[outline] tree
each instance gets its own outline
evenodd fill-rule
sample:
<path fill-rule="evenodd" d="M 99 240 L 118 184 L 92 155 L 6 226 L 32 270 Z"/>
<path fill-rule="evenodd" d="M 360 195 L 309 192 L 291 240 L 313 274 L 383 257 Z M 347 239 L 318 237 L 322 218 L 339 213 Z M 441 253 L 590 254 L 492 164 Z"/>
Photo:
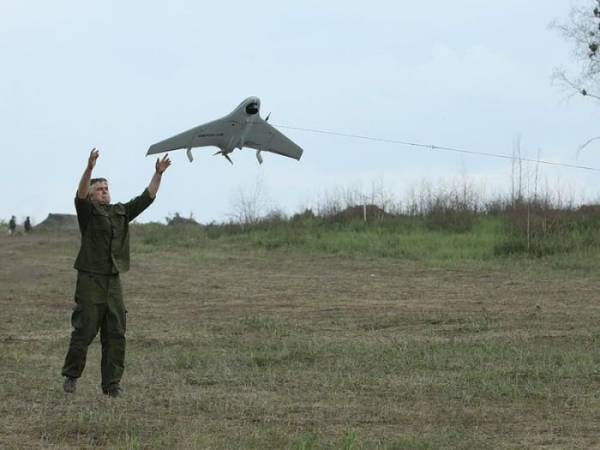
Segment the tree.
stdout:
<path fill-rule="evenodd" d="M 233 212 L 229 214 L 232 219 L 243 226 L 256 224 L 260 221 L 261 217 L 266 209 L 268 201 L 267 194 L 262 178 L 257 177 L 253 189 L 238 188 L 236 196 L 232 203 L 233 208 Z"/>
<path fill-rule="evenodd" d="M 568 20 L 564 23 L 555 23 L 554 25 L 572 45 L 575 58 L 581 63 L 579 74 L 572 75 L 563 69 L 557 69 L 556 76 L 562 83 L 582 95 L 600 101 L 600 0 L 585 0 L 585 5 L 572 7 Z"/>

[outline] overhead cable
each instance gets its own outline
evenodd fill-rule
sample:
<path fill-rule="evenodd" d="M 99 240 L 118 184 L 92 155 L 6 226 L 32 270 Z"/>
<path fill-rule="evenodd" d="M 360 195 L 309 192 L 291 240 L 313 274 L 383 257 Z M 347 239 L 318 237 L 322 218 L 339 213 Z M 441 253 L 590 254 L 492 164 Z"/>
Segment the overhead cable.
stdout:
<path fill-rule="evenodd" d="M 488 152 L 469 150 L 459 148 L 418 143 L 400 140 L 390 139 L 361 135 L 343 133 L 325 130 L 288 126 L 289 125 L 272 124 L 278 127 L 288 129 L 308 132 L 338 136 L 372 141 L 393 144 L 403 145 L 428 149 L 438 151 L 445 151 L 498 158 L 516 161 L 520 161 L 564 167 L 576 169 L 600 172 L 600 169 L 587 166 L 550 161 Z"/>

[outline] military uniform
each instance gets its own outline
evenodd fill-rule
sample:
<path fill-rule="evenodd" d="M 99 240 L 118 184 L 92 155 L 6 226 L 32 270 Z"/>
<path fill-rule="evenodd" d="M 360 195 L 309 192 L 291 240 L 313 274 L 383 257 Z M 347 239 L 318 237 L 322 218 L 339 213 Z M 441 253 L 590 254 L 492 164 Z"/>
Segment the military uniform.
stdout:
<path fill-rule="evenodd" d="M 69 347 L 61 375 L 72 378 L 79 378 L 85 366 L 87 351 L 89 345 L 100 329 L 102 350 L 101 367 L 102 387 L 105 392 L 113 385 L 118 385 L 124 370 L 126 315 L 119 273 L 129 270 L 129 241 L 128 224 L 154 201 L 146 189 L 141 195 L 124 204 L 103 205 L 86 199 L 75 198 L 75 204 L 81 236 L 81 247 L 74 265 L 78 272 L 72 320 L 73 329 Z"/>

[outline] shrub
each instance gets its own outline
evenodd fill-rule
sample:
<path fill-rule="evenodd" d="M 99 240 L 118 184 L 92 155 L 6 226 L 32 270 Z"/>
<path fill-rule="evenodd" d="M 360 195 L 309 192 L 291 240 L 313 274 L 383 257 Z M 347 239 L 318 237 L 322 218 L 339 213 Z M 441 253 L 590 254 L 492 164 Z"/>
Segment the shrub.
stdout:
<path fill-rule="evenodd" d="M 597 247 L 600 243 L 598 232 L 600 228 L 600 208 L 587 206 L 576 209 L 570 207 L 560 208 L 553 205 L 549 201 L 532 200 L 528 201 L 517 201 L 505 210 L 503 217 L 504 221 L 503 240 L 495 246 L 494 253 L 498 255 L 506 255 L 518 253 L 525 253 L 529 255 L 538 257 L 558 253 L 565 253 L 583 247 Z"/>
<path fill-rule="evenodd" d="M 424 217 L 424 222 L 427 228 L 432 230 L 465 233 L 471 231 L 478 221 L 478 217 L 475 211 L 470 208 L 466 205 L 456 204 L 446 204 L 442 201 L 438 201 L 430 207 Z"/>

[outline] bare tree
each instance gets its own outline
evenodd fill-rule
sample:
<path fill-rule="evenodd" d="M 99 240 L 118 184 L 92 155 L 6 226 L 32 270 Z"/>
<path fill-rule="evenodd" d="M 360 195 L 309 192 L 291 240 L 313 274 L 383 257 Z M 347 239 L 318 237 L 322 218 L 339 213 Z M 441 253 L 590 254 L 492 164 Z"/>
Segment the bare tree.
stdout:
<path fill-rule="evenodd" d="M 574 56 L 580 65 L 579 72 L 572 74 L 561 68 L 556 69 L 554 76 L 565 87 L 574 94 L 578 94 L 600 102 L 600 0 L 580 0 L 581 4 L 572 7 L 568 19 L 564 22 L 556 22 L 551 25 L 558 29 L 565 38 L 572 46 Z M 588 140 L 578 147 L 578 153 L 595 141 L 600 140 L 600 136 Z"/>
<path fill-rule="evenodd" d="M 558 29 L 567 41 L 571 43 L 574 55 L 580 64 L 580 70 L 578 74 L 570 74 L 564 69 L 557 69 L 554 76 L 563 84 L 581 95 L 600 100 L 600 0 L 582 0 L 582 4 L 572 7 L 567 22 L 555 22 L 552 26 Z"/>
<path fill-rule="evenodd" d="M 370 203 L 380 208 L 383 213 L 387 213 L 392 212 L 393 206 L 395 202 L 394 196 L 392 192 L 386 187 L 383 177 L 379 177 L 378 179 L 374 179 L 371 183 Z"/>
<path fill-rule="evenodd" d="M 232 202 L 233 211 L 230 216 L 234 221 L 243 225 L 251 225 L 257 223 L 266 210 L 268 202 L 267 195 L 263 180 L 257 176 L 253 187 L 249 189 L 238 188 L 237 193 Z"/>
<path fill-rule="evenodd" d="M 511 171 L 511 201 L 513 205 L 522 201 L 523 199 L 523 163 L 521 153 L 521 137 L 517 136 L 514 141 L 513 148 Z"/>

